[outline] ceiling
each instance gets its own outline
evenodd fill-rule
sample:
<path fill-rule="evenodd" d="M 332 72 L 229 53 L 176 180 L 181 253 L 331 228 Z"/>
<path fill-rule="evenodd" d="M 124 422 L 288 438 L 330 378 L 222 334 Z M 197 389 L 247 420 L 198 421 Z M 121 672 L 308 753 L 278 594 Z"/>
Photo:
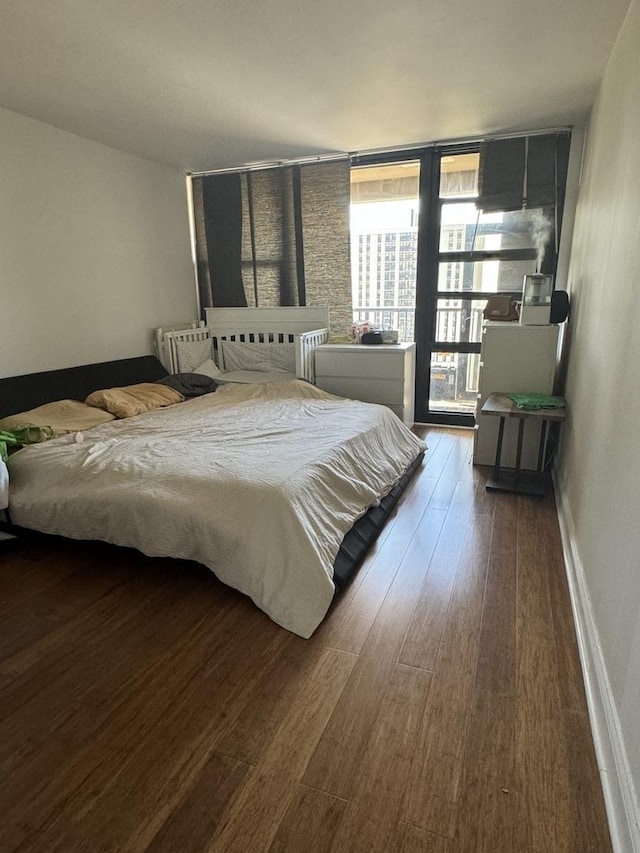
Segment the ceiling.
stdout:
<path fill-rule="evenodd" d="M 345 0 L 89 0 L 1 0 L 0 5 L 0 105 L 90 139 L 190 171 L 195 171 L 333 152 L 367 150 L 577 123 L 586 117 L 630 0 L 484 0 Z"/>

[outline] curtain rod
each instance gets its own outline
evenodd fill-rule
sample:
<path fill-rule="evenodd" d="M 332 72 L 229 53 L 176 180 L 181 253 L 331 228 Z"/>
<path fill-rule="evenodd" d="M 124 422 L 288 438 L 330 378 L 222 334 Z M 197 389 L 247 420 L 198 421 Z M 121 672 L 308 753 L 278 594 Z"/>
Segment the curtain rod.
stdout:
<path fill-rule="evenodd" d="M 353 160 L 378 155 L 418 151 L 431 148 L 458 145 L 478 144 L 491 140 L 500 140 L 541 135 L 552 133 L 570 132 L 574 126 L 561 126 L 534 130 L 516 131 L 508 133 L 488 134 L 475 137 L 455 138 L 426 143 L 386 147 L 349 152 L 337 152 L 294 159 L 259 162 L 238 166 L 191 172 L 187 172 L 187 177 L 202 177 L 216 174 L 233 173 L 243 173 L 259 170 L 337 161 L 345 159 Z"/>
<path fill-rule="evenodd" d="M 215 174 L 234 173 L 243 173 L 260 170 L 300 165 L 306 165 L 324 162 L 332 162 L 351 158 L 351 154 L 344 152 L 330 153 L 332 154 L 310 156 L 305 158 L 290 159 L 277 161 L 250 163 L 240 166 L 230 167 L 187 173 L 187 176 L 194 177 L 202 177 Z"/>

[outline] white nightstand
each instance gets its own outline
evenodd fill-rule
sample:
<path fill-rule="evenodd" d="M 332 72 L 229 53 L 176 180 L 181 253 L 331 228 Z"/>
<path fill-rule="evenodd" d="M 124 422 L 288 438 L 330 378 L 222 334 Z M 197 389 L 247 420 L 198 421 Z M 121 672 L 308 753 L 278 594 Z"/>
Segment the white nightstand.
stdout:
<path fill-rule="evenodd" d="M 393 411 L 410 427 L 414 422 L 415 342 L 390 345 L 322 344 L 315 349 L 315 369 L 317 386 L 330 393 L 353 399 L 385 405 Z"/>

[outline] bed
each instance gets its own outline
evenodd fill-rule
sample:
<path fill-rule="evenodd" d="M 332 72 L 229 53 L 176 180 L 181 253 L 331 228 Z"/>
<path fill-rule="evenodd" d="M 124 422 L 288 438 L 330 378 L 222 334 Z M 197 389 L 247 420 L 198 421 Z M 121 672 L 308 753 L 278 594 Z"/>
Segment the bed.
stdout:
<path fill-rule="evenodd" d="M 305 381 L 295 379 L 282 383 L 225 384 L 210 394 L 123 420 L 114 420 L 88 430 L 79 443 L 72 434 L 21 449 L 10 457 L 10 514 L 0 527 L 13 532 L 31 530 L 78 539 L 96 539 L 136 548 L 148 555 L 193 559 L 209 567 L 220 580 L 246 594 L 280 626 L 308 638 L 322 620 L 336 592 L 350 577 L 387 517 L 424 453 L 424 445 L 387 408 L 333 397 Z M 81 400 L 95 389 L 162 378 L 167 372 L 154 357 L 146 357 L 0 380 L 0 417 L 54 399 L 68 397 Z"/>

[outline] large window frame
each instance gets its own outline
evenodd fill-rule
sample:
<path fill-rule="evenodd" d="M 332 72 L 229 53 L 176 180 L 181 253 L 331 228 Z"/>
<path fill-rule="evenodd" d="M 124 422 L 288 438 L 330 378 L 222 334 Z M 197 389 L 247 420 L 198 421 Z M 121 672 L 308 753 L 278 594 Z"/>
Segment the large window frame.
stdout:
<path fill-rule="evenodd" d="M 461 200 L 440 198 L 441 162 L 444 157 L 477 153 L 480 149 L 480 142 L 468 143 L 425 147 L 361 156 L 352 159 L 352 166 L 380 165 L 410 160 L 420 160 L 419 198 L 420 212 L 418 223 L 416 273 L 415 332 L 417 362 L 415 396 L 416 422 L 474 427 L 476 414 L 438 410 L 430 405 L 431 358 L 434 353 L 456 354 L 466 353 L 478 361 L 481 346 L 480 342 L 468 341 L 454 343 L 437 340 L 437 300 L 467 300 L 472 303 L 486 301 L 488 297 L 496 295 L 496 291 L 454 290 L 440 290 L 438 286 L 440 263 L 480 263 L 488 261 L 535 261 L 537 256 L 536 248 L 498 249 L 440 249 L 440 239 L 443 207 Z M 551 238 L 556 250 L 547 253 L 542 272 L 556 274 L 558 234 L 553 233 Z M 511 290 L 498 290 L 499 295 L 521 298 L 521 288 Z M 562 195 L 555 211 L 556 224 L 562 221 Z M 468 393 L 478 393 L 469 386 Z"/>
<path fill-rule="evenodd" d="M 425 207 L 425 215 L 421 217 L 418 247 L 418 280 L 416 284 L 416 337 L 418 366 L 416 384 L 416 420 L 420 422 L 472 427 L 475 422 L 475 414 L 440 411 L 430 406 L 430 366 L 433 353 L 457 354 L 475 354 L 479 357 L 481 343 L 472 341 L 450 342 L 439 340 L 437 334 L 438 301 L 456 299 L 472 302 L 484 302 L 496 292 L 483 290 L 459 290 L 439 289 L 440 264 L 472 264 L 490 261 L 536 261 L 537 252 L 535 248 L 511 249 L 449 249 L 440 248 L 443 209 L 448 205 L 456 204 L 459 200 L 440 196 L 442 158 L 455 155 L 479 153 L 479 145 L 455 145 L 431 148 L 424 152 L 421 164 L 420 198 Z M 518 299 L 521 295 L 521 289 L 500 290 L 498 294 Z"/>

